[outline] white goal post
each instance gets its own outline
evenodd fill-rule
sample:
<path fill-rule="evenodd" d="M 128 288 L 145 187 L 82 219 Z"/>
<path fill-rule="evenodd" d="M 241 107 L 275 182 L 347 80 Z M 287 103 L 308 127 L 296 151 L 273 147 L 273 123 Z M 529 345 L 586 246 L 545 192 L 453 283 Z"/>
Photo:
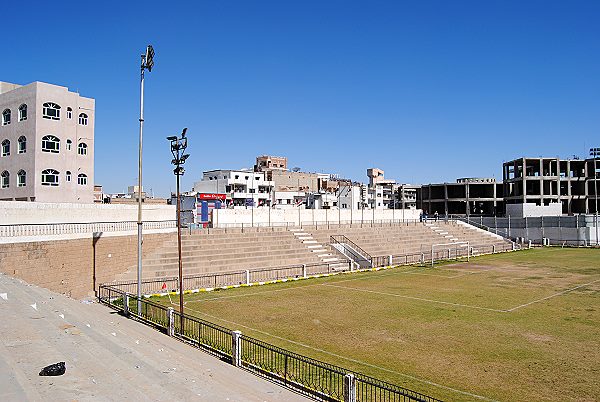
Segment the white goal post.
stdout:
<path fill-rule="evenodd" d="M 433 244 L 431 247 L 431 265 L 433 268 L 434 264 L 434 259 L 435 261 L 434 252 L 435 248 L 438 247 L 446 248 L 449 246 L 456 246 L 456 250 L 459 247 L 466 247 L 467 249 L 467 262 L 469 262 L 470 258 L 470 246 L 469 241 L 460 241 L 462 242 L 443 243 L 437 244 Z M 458 253 L 456 253 L 457 259 L 458 257 Z M 447 249 L 450 250 L 450 248 Z"/>

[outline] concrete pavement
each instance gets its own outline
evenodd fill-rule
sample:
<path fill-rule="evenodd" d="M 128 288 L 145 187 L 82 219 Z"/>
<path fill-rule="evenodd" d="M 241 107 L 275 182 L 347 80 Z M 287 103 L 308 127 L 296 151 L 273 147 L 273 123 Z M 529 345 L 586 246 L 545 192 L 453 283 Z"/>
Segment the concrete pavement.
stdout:
<path fill-rule="evenodd" d="M 142 401 L 179 400 L 220 401 L 306 401 L 304 397 L 223 362 L 203 352 L 182 343 L 138 322 L 124 318 L 98 303 L 86 304 L 4 275 L 0 275 L 0 401 L 42 400 L 67 401 L 138 400 Z M 37 375 L 44 366 L 65 360 L 67 369 L 62 377 L 41 377 Z"/>

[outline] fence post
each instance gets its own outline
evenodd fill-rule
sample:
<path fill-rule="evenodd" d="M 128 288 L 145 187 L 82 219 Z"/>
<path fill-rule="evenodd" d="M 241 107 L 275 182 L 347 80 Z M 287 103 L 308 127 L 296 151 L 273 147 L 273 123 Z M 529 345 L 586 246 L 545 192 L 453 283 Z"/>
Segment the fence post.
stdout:
<path fill-rule="evenodd" d="M 424 265 L 424 259 L 425 261 L 424 254 L 425 253 L 421 253 L 420 261 L 422 265 L 423 263 Z"/>
<path fill-rule="evenodd" d="M 532 246 L 532 242 L 530 239 L 528 242 L 528 247 L 530 250 Z"/>
<path fill-rule="evenodd" d="M 496 245 L 492 245 L 492 253 L 495 254 L 496 252 Z"/>
<path fill-rule="evenodd" d="M 241 366 L 241 335 L 242 335 L 241 331 L 235 330 L 236 331 L 232 331 L 232 361 L 233 365 L 237 367 Z"/>
<path fill-rule="evenodd" d="M 125 293 L 124 298 L 124 314 L 127 318 L 128 317 L 130 313 L 129 308 L 129 294 Z"/>
<path fill-rule="evenodd" d="M 175 333 L 175 327 L 174 310 L 171 306 L 168 309 L 168 336 L 173 337 Z"/>
<path fill-rule="evenodd" d="M 307 273 L 306 264 L 302 264 L 302 270 L 304 279 L 305 278 L 307 278 Z"/>
<path fill-rule="evenodd" d="M 343 389 L 344 397 L 344 402 L 356 402 L 356 382 L 354 374 L 346 374 L 344 377 L 344 385 Z"/>
<path fill-rule="evenodd" d="M 246 278 L 246 285 L 249 285 L 250 283 L 250 274 L 249 270 L 245 270 Z"/>
<path fill-rule="evenodd" d="M 388 264 L 390 266 L 392 266 L 393 258 L 393 256 L 391 255 L 389 255 L 389 259 Z"/>

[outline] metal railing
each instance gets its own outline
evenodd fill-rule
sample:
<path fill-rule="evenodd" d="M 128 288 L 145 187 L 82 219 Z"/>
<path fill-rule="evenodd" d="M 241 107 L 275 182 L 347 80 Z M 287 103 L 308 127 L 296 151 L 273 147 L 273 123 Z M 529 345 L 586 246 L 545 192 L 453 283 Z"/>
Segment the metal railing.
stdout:
<path fill-rule="evenodd" d="M 109 232 L 132 231 L 137 230 L 137 221 L 123 221 L 121 222 L 98 222 L 76 223 L 59 223 L 37 224 L 18 224 L 0 225 L 0 237 L 14 237 L 37 236 L 77 234 L 83 234 L 101 232 Z M 143 222 L 143 229 L 146 230 L 176 228 L 176 220 L 167 220 L 165 221 L 147 221 Z"/>
<path fill-rule="evenodd" d="M 373 260 L 372 256 L 355 243 L 349 239 L 344 235 L 331 235 L 330 238 L 330 246 L 334 249 L 338 251 L 347 258 L 349 258 L 363 268 L 369 267 L 373 267 Z"/>
<path fill-rule="evenodd" d="M 144 298 L 138 299 L 137 296 L 110 285 L 101 285 L 98 292 L 99 301 L 129 317 L 135 318 L 153 326 L 173 337 L 184 340 L 236 366 L 246 369 L 318 400 L 353 402 L 385 402 L 406 401 L 438 402 L 438 399 L 353 371 L 298 354 L 229 329 L 184 313 L 180 313 Z"/>

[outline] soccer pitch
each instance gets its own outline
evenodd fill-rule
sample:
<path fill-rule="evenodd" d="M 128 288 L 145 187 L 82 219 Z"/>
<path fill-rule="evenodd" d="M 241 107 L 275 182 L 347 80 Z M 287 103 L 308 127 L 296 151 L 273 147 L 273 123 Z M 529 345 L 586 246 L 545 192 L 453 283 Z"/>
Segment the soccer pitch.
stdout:
<path fill-rule="evenodd" d="M 381 271 L 338 275 L 330 277 L 185 295 L 185 307 L 188 313 L 298 353 L 360 372 L 445 400 L 560 401 L 597 401 L 600 384 L 600 250 L 544 248 L 472 258 L 471 262 L 446 263 L 433 268 L 409 266 Z M 169 298 L 162 297 L 159 302 L 169 304 Z"/>

